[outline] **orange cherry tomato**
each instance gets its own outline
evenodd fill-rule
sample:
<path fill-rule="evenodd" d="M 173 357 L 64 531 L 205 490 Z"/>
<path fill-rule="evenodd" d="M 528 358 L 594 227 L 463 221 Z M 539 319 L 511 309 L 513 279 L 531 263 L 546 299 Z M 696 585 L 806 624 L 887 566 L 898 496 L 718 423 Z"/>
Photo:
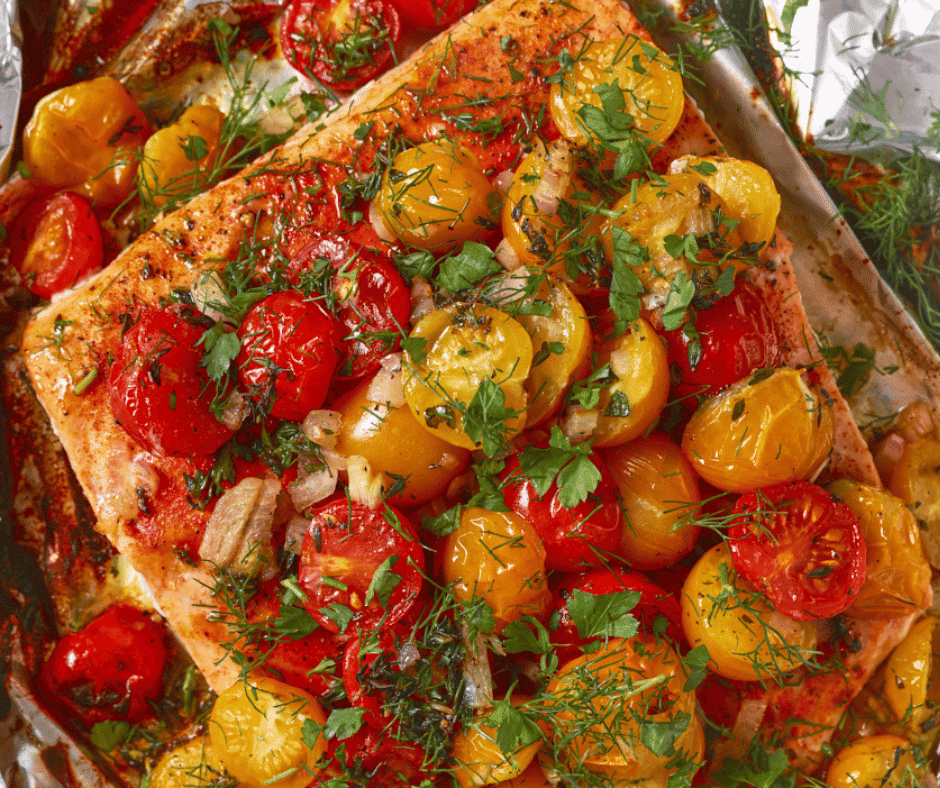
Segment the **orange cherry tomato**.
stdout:
<path fill-rule="evenodd" d="M 103 255 L 103 245 L 99 222 L 85 199 L 71 192 L 63 192 L 47 197 L 37 198 L 30 202 L 14 223 L 9 236 L 10 263 L 19 271 L 28 289 L 45 299 L 75 284 L 78 279 L 100 267 Z"/>

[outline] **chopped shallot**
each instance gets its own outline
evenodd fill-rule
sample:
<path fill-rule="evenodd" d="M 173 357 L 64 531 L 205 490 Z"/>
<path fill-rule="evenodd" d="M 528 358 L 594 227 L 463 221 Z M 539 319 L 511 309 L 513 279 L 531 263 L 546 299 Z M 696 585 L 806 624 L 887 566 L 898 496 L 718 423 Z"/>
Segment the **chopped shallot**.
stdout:
<path fill-rule="evenodd" d="M 433 291 L 429 283 L 425 278 L 416 276 L 412 278 L 411 303 L 412 308 L 410 317 L 412 323 L 417 322 L 421 317 L 435 310 L 433 294 Z"/>
<path fill-rule="evenodd" d="M 570 184 L 574 166 L 574 158 L 571 147 L 566 141 L 559 140 L 552 143 L 546 150 L 546 167 L 543 175 L 531 196 L 533 203 L 539 212 L 545 214 L 552 214 L 557 213 L 559 204 Z"/>
<path fill-rule="evenodd" d="M 191 287 L 190 291 L 197 309 L 211 319 L 217 322 L 226 319 L 222 310 L 229 305 L 228 297 L 216 271 L 205 272 Z"/>
<path fill-rule="evenodd" d="M 234 392 L 229 398 L 224 407 L 220 419 L 225 426 L 234 431 L 238 430 L 242 425 L 248 413 L 249 404 L 250 400 L 247 394 L 243 392 Z"/>
<path fill-rule="evenodd" d="M 474 642 L 469 642 L 467 630 L 464 626 L 463 636 L 466 647 L 466 655 L 463 665 L 463 671 L 465 680 L 464 699 L 469 708 L 480 709 L 492 706 L 494 693 L 493 681 L 486 642 L 483 635 L 479 634 Z"/>
<path fill-rule="evenodd" d="M 367 459 L 358 455 L 351 455 L 347 461 L 348 485 L 347 491 L 351 500 L 372 509 L 377 509 L 381 505 L 383 497 L 383 487 L 385 483 L 385 476 L 381 471 L 374 473 Z"/>
<path fill-rule="evenodd" d="M 293 553 L 299 555 L 301 551 L 304 537 L 310 525 L 310 520 L 300 516 L 295 516 L 288 522 L 285 532 L 284 548 Z"/>
<path fill-rule="evenodd" d="M 370 223 L 378 236 L 382 241 L 392 242 L 397 239 L 391 229 L 385 222 L 380 210 L 376 205 L 375 201 L 371 201 L 368 214 Z"/>
<path fill-rule="evenodd" d="M 392 409 L 400 407 L 405 403 L 402 368 L 402 353 L 393 353 L 382 359 L 380 369 L 372 379 L 367 390 L 366 399 L 370 402 L 385 405 Z"/>
<path fill-rule="evenodd" d="M 498 245 L 495 251 L 494 257 L 504 269 L 511 272 L 516 270 L 523 264 L 520 259 L 516 250 L 508 240 L 504 238 Z"/>
<path fill-rule="evenodd" d="M 598 410 L 586 410 L 575 406 L 567 411 L 562 424 L 562 430 L 569 439 L 576 443 L 585 441 L 594 433 L 598 426 L 600 414 Z"/>
<path fill-rule="evenodd" d="M 334 448 L 338 439 L 338 435 L 342 425 L 342 415 L 337 411 L 327 410 L 311 410 L 306 416 L 302 424 L 302 431 L 309 441 L 324 448 Z"/>
<path fill-rule="evenodd" d="M 271 577 L 276 573 L 275 555 L 272 536 L 277 497 L 282 487 L 277 479 L 246 478 L 225 492 L 218 501 L 207 525 L 199 553 L 203 560 L 210 562 L 220 569 L 226 569 L 237 575 L 250 577 L 257 575 L 264 579 Z"/>
<path fill-rule="evenodd" d="M 338 478 L 337 470 L 327 467 L 304 474 L 302 470 L 298 475 L 298 479 L 289 486 L 288 491 L 295 509 L 300 512 L 330 496 L 336 490 Z"/>

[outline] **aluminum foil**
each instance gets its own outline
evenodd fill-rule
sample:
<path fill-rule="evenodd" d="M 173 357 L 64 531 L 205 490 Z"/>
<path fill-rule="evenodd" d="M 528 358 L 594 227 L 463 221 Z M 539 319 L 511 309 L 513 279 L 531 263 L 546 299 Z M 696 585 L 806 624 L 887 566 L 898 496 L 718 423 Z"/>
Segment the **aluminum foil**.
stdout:
<path fill-rule="evenodd" d="M 17 122 L 22 85 L 22 37 L 19 23 L 16 0 L 0 0 L 0 181 L 5 179 L 9 170 Z"/>
<path fill-rule="evenodd" d="M 781 48 L 784 63 L 801 76 L 791 86 L 797 98 L 799 127 L 821 148 L 837 152 L 877 154 L 883 146 L 909 152 L 915 147 L 940 162 L 940 4 L 935 0 L 811 0 L 794 12 L 798 0 L 766 0 L 767 8 L 776 14 L 780 27 L 792 35 L 792 44 Z"/>

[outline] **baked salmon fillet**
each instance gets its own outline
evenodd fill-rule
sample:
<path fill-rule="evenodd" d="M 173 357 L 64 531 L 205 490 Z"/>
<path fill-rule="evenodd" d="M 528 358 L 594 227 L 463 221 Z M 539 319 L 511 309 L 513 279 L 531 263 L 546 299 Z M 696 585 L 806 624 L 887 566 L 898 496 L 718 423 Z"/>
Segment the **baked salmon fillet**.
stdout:
<path fill-rule="evenodd" d="M 420 49 L 414 56 L 353 96 L 324 123 L 303 128 L 289 142 L 158 222 L 95 278 L 48 305 L 28 326 L 22 346 L 30 378 L 97 518 L 97 527 L 144 578 L 158 607 L 213 688 L 220 692 L 236 682 L 241 667 L 231 657 L 231 634 L 218 616 L 217 572 L 199 556 L 202 537 L 212 513 L 190 503 L 191 480 L 206 464 L 185 456 L 162 456 L 135 439 L 118 423 L 109 400 L 109 375 L 127 327 L 141 309 L 157 305 L 181 291 L 190 291 L 210 270 L 221 270 L 274 228 L 284 226 L 277 252 L 289 260 L 322 231 L 344 234 L 354 242 L 383 247 L 371 224 L 361 218 L 369 209 L 357 189 L 382 169 L 390 140 L 402 138 L 418 143 L 445 134 L 478 157 L 482 170 L 493 178 L 513 167 L 538 134 L 558 137 L 547 110 L 552 81 L 561 67 L 590 42 L 649 36 L 619 0 L 497 0 L 470 15 Z M 750 275 L 773 316 L 781 338 L 781 364 L 811 369 L 832 403 L 835 439 L 824 474 L 878 486 L 878 476 L 866 445 L 822 358 L 801 304 L 785 238 L 779 233 Z M 866 622 L 861 654 L 848 680 L 834 672 L 830 681 L 839 683 L 839 702 L 801 711 L 826 731 L 836 723 L 845 706 L 910 627 L 911 617 L 899 622 Z M 664 173 L 671 162 L 685 155 L 720 155 L 724 148 L 688 97 L 676 129 L 651 156 L 653 170 Z M 789 742 L 795 763 L 804 766 L 816 760 L 825 732 L 808 743 Z M 800 687 L 774 690 L 778 707 L 781 692 L 800 693 Z"/>

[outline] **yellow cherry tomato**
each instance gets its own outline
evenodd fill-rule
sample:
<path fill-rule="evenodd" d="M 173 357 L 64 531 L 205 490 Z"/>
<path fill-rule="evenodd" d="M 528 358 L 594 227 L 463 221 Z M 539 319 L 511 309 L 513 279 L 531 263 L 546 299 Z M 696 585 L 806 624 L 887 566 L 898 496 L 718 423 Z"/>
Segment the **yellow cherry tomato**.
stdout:
<path fill-rule="evenodd" d="M 276 680 L 266 677 L 249 681 L 238 681 L 219 695 L 211 712 L 208 729 L 210 746 L 214 749 L 228 772 L 249 788 L 305 788 L 317 774 L 327 743 L 321 731 L 327 717 L 315 699 L 307 693 Z"/>
<path fill-rule="evenodd" d="M 480 239 L 494 227 L 496 192 L 480 168 L 479 164 L 471 152 L 447 139 L 423 143 L 399 153 L 394 159 L 383 177 L 375 205 L 391 232 L 406 244 L 428 250 L 443 250 L 463 241 Z"/>
<path fill-rule="evenodd" d="M 548 315 L 540 314 L 534 309 L 528 313 L 520 313 L 515 317 L 530 335 L 534 354 L 531 371 L 525 385 L 529 401 L 525 426 L 532 427 L 545 421 L 559 410 L 570 382 L 577 372 L 588 365 L 591 347 L 591 333 L 589 320 L 581 303 L 566 284 L 550 276 L 541 283 L 535 297 L 529 300 L 530 307 L 537 301 L 551 310 Z"/>
<path fill-rule="evenodd" d="M 924 438 L 906 445 L 900 458 L 893 468 L 888 486 L 890 490 L 910 507 L 918 520 L 927 526 L 924 534 L 925 546 L 932 564 L 940 566 L 940 441 L 930 438 Z"/>
<path fill-rule="evenodd" d="M 547 145 L 538 140 L 533 151 L 524 158 L 517 168 L 502 207 L 501 222 L 504 236 L 523 265 L 546 268 L 560 278 L 582 279 L 578 271 L 586 266 L 591 271 L 598 266 L 591 264 L 590 255 L 596 249 L 593 240 L 599 233 L 604 216 L 595 208 L 602 202 L 576 174 L 578 156 L 569 143 L 559 140 Z M 570 266 L 572 270 L 570 277 L 567 270 Z"/>
<path fill-rule="evenodd" d="M 533 360 L 532 342 L 525 328 L 510 316 L 491 307 L 462 303 L 436 310 L 424 316 L 410 333 L 411 340 L 425 340 L 422 347 L 406 355 L 404 383 L 406 401 L 419 422 L 427 429 L 444 440 L 471 450 L 482 446 L 490 455 L 522 429 L 526 421 L 527 396 L 525 386 Z"/>
<path fill-rule="evenodd" d="M 373 471 L 387 473 L 393 480 L 402 478 L 404 487 L 398 494 L 388 496 L 389 503 L 407 507 L 420 505 L 443 495 L 451 481 L 467 467 L 470 455 L 468 451 L 442 439 L 421 425 L 407 406 L 392 408 L 386 403 L 376 403 L 370 399 L 370 380 L 339 398 L 332 407 L 343 415 L 335 449 L 344 456 L 358 455 L 368 460 Z"/>
<path fill-rule="evenodd" d="M 782 614 L 773 612 L 769 603 L 734 572 L 728 547 L 723 543 L 707 551 L 696 563 L 684 582 L 681 601 L 683 628 L 689 643 L 694 647 L 705 645 L 711 658 L 710 665 L 716 673 L 727 678 L 745 681 L 776 679 L 800 666 L 804 660 L 812 657 L 817 641 L 817 629 L 809 622 L 798 622 Z"/>
<path fill-rule="evenodd" d="M 832 788 L 915 788 L 922 785 L 923 772 L 915 763 L 910 742 L 896 735 L 883 734 L 863 737 L 851 743 L 840 750 L 827 771 L 825 781 Z"/>
<path fill-rule="evenodd" d="M 670 168 L 670 172 L 685 172 L 697 176 L 723 201 L 728 217 L 739 222 L 738 229 L 744 242 L 768 244 L 773 237 L 781 204 L 781 199 L 771 175 L 765 169 L 750 161 L 732 158 L 712 156 L 685 156 L 673 163 Z"/>
<path fill-rule="evenodd" d="M 615 204 L 602 229 L 602 240 L 609 259 L 616 260 L 624 240 L 631 240 L 649 252 L 649 260 L 632 268 L 647 293 L 665 294 L 678 273 L 690 277 L 694 266 L 708 266 L 715 269 L 730 264 L 738 268 L 743 267 L 732 259 L 729 263 L 721 262 L 724 256 L 743 245 L 739 230 L 720 221 L 721 217 L 727 215 L 727 208 L 716 192 L 708 188 L 697 175 L 688 173 L 659 176 L 638 186 L 635 195 L 627 194 Z M 667 245 L 667 236 L 683 238 L 689 234 L 700 240 L 695 246 L 697 252 L 691 260 L 681 244 L 677 250 Z"/>
<path fill-rule="evenodd" d="M 597 349 L 599 367 L 610 364 L 610 376 L 600 388 L 600 398 L 596 410 L 598 417 L 594 433 L 595 437 L 594 446 L 598 448 L 620 445 L 640 436 L 656 422 L 668 398 L 669 390 L 669 374 L 667 352 L 662 341 L 647 320 L 641 318 L 633 322 L 625 334 L 607 339 Z"/>
<path fill-rule="evenodd" d="M 632 119 L 631 125 L 639 136 L 657 144 L 665 141 L 677 126 L 684 110 L 684 97 L 681 77 L 673 61 L 655 45 L 632 36 L 620 40 L 598 41 L 589 44 L 578 51 L 573 65 L 560 81 L 552 85 L 549 102 L 552 117 L 562 134 L 576 145 L 585 146 L 589 139 L 597 139 L 595 116 L 605 118 L 604 108 L 622 100 L 624 113 Z"/>
<path fill-rule="evenodd" d="M 548 588 L 545 564 L 545 550 L 535 529 L 522 518 L 512 512 L 493 512 L 480 508 L 470 507 L 462 511 L 458 528 L 448 536 L 443 552 L 443 575 L 446 581 L 455 584 L 455 593 L 459 601 L 467 602 L 474 598 L 481 599 L 491 608 L 499 631 L 509 623 L 525 616 L 545 617 L 551 603 L 551 594 Z"/>
<path fill-rule="evenodd" d="M 621 538 L 620 553 L 633 567 L 644 570 L 658 569 L 672 564 L 691 550 L 697 541 L 700 528 L 689 520 L 701 498 L 696 477 L 678 445 L 662 433 L 653 433 L 601 454 L 617 485 L 624 514 L 625 524 Z"/>
<path fill-rule="evenodd" d="M 220 174 L 216 170 L 218 148 L 225 117 L 218 109 L 207 105 L 198 105 L 187 108 L 177 122 L 153 133 L 144 146 L 138 177 L 144 198 L 160 208 L 169 201 L 184 200 L 208 188 Z"/>
<path fill-rule="evenodd" d="M 69 189 L 104 207 L 114 207 L 128 197 L 133 190 L 139 152 L 150 134 L 150 124 L 131 96 L 118 81 L 110 77 L 100 77 L 55 91 L 39 101 L 24 132 L 22 157 L 32 176 L 55 189 Z"/>
<path fill-rule="evenodd" d="M 915 624 L 903 641 L 895 648 L 885 665 L 884 686 L 884 696 L 896 718 L 913 734 L 918 736 L 935 728 L 937 717 L 937 708 L 940 703 L 940 624 L 935 616 L 929 616 Z"/>
<path fill-rule="evenodd" d="M 665 784 L 668 763 L 681 753 L 689 760 L 700 760 L 704 742 L 695 709 L 695 693 L 683 689 L 686 679 L 684 667 L 677 653 L 665 642 L 640 636 L 630 639 L 612 639 L 596 651 L 570 661 L 561 667 L 547 688 L 545 696 L 552 733 L 560 745 L 559 759 L 563 768 L 580 765 L 611 778 L 617 784 L 651 780 Z M 673 746 L 660 753 L 649 749 L 642 735 L 642 725 L 651 723 L 675 726 L 678 736 Z"/>
<path fill-rule="evenodd" d="M 799 370 L 783 367 L 768 373 L 762 372 L 734 384 L 701 404 L 690 419 L 683 434 L 682 450 L 698 475 L 719 489 L 737 492 L 743 492 L 766 486 L 809 478 L 821 466 L 831 451 L 834 433 L 832 408 L 817 386 L 808 386 Z"/>
<path fill-rule="evenodd" d="M 451 754 L 454 761 L 453 776 L 460 788 L 472 788 L 499 783 L 520 776 L 531 764 L 542 745 L 541 737 L 509 753 L 504 753 L 497 743 L 498 726 L 488 724 L 487 717 L 478 717 L 458 731 L 453 740 Z M 530 700 L 524 696 L 512 696 L 514 708 Z"/>
<path fill-rule="evenodd" d="M 225 772 L 220 760 L 208 742 L 207 736 L 202 735 L 174 748 L 162 756 L 151 773 L 148 788 L 188 788 L 195 785 L 209 785 L 223 777 Z"/>
<path fill-rule="evenodd" d="M 896 618 L 914 613 L 928 606 L 932 598 L 931 585 L 932 571 L 922 548 L 920 530 L 914 516 L 903 502 L 887 491 L 847 480 L 840 480 L 829 486 L 829 490 L 845 502 L 859 521 L 861 532 L 867 547 L 867 566 L 865 582 L 846 614 L 858 618 Z"/>

